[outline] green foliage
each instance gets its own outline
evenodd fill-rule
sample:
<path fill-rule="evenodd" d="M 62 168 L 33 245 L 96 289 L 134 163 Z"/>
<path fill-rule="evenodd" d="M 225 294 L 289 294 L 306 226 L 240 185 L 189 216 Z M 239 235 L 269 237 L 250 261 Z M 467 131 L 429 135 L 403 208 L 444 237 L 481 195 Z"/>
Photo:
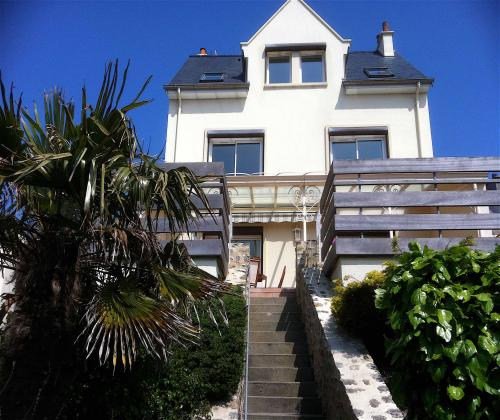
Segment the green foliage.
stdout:
<path fill-rule="evenodd" d="M 379 271 L 370 271 L 362 281 L 354 281 L 344 287 L 342 281 L 338 279 L 334 288 L 335 295 L 331 298 L 331 310 L 338 322 L 343 328 L 352 333 L 360 336 L 365 337 L 375 330 L 379 331 L 384 324 L 384 313 L 376 309 L 374 304 L 375 292 L 377 288 L 381 287 L 384 281 L 384 274 Z"/>
<path fill-rule="evenodd" d="M 236 392 L 243 371 L 244 357 L 244 342 L 246 323 L 246 308 L 241 288 L 233 289 L 234 294 L 223 296 L 221 300 L 215 299 L 208 305 L 199 307 L 199 325 L 202 329 L 197 342 L 186 345 L 177 344 L 172 347 L 167 364 L 142 353 L 133 369 L 125 372 L 117 370 L 113 376 L 110 371 L 96 368 L 84 373 L 82 382 L 74 388 L 71 396 L 72 406 L 66 412 L 71 414 L 69 418 L 98 418 L 132 420 L 140 419 L 155 420 L 188 420 L 197 417 L 208 418 L 211 405 L 222 400 L 228 399 Z M 218 323 L 214 323 L 210 312 L 211 310 Z M 223 321 L 227 315 L 227 322 Z"/>
<path fill-rule="evenodd" d="M 83 86 L 80 105 L 66 99 L 59 89 L 45 95 L 40 112 L 36 106 L 30 111 L 14 98 L 12 87 L 9 96 L 0 78 L 0 267 L 12 270 L 13 293 L 8 298 L 15 304 L 8 316 L 1 350 L 2 356 L 0 405 L 2 418 L 58 418 L 65 409 L 63 397 L 76 379 L 74 372 L 81 372 L 83 363 L 132 368 L 142 351 L 161 359 L 173 341 L 196 340 L 197 330 L 191 317 L 198 302 L 208 301 L 227 289 L 227 285 L 197 268 L 189 257 L 184 246 L 172 240 L 166 246 L 160 242 L 157 233 L 167 226 L 172 233 L 185 232 L 195 217 L 209 217 L 208 204 L 200 179 L 185 167 L 166 170 L 158 157 L 144 154 L 130 116 L 131 111 L 150 102 L 141 98 L 150 79 L 128 101 L 126 87 L 128 65 L 121 74 L 117 61 L 106 66 L 101 88 L 91 96 L 98 99 L 91 104 L 87 99 L 87 91 Z M 203 209 L 196 205 L 201 200 Z"/>
<path fill-rule="evenodd" d="M 395 339 L 387 341 L 387 352 L 392 364 L 392 390 L 396 400 L 409 408 L 409 418 L 453 419 L 458 418 L 476 419 L 483 418 L 494 418 L 500 411 L 500 246 L 490 253 L 473 250 L 465 243 L 440 251 L 420 247 L 418 243 L 410 243 L 408 251 L 399 256 L 399 264 L 389 266 L 386 270 L 387 279 L 384 285 L 376 291 L 376 306 L 385 310 Z"/>

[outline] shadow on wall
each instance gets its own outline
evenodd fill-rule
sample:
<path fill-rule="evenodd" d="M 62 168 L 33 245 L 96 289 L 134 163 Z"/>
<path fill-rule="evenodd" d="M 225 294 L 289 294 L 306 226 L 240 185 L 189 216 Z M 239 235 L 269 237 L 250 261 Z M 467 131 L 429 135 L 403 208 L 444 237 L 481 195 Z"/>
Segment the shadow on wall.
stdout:
<path fill-rule="evenodd" d="M 281 274 L 281 271 L 278 271 L 279 267 L 283 267 L 286 264 L 282 264 L 282 259 L 286 243 L 286 242 L 283 241 L 281 245 L 279 254 L 277 258 L 269 284 L 269 287 L 277 287 L 278 285 Z M 288 284 L 286 277 L 285 276 L 285 280 L 284 284 Z M 293 287 L 293 283 L 291 287 Z"/>
<path fill-rule="evenodd" d="M 401 109 L 406 108 L 409 112 L 415 109 L 415 94 L 398 94 L 384 95 L 384 100 L 380 101 L 380 95 L 354 95 L 346 96 L 342 90 L 335 105 L 335 109 L 338 110 L 375 109 Z M 424 109 L 427 103 L 426 95 L 420 94 L 420 109 Z"/>
<path fill-rule="evenodd" d="M 202 114 L 225 113 L 239 113 L 244 111 L 246 102 L 246 98 L 237 98 L 231 99 L 208 100 L 183 100 L 182 105 L 182 114 Z"/>

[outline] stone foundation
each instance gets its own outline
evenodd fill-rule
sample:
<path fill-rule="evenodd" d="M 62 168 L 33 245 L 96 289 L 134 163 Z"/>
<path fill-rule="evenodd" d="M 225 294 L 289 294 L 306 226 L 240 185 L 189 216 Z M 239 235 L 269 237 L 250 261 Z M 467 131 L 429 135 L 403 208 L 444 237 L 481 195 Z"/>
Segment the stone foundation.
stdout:
<path fill-rule="evenodd" d="M 314 268 L 308 268 L 297 271 L 297 297 L 306 331 L 309 350 L 319 393 L 327 419 L 353 419 L 386 420 L 405 417 L 396 406 L 386 385 L 362 342 L 346 334 L 337 324 L 330 310 L 331 282 L 322 275 L 320 269 Z"/>

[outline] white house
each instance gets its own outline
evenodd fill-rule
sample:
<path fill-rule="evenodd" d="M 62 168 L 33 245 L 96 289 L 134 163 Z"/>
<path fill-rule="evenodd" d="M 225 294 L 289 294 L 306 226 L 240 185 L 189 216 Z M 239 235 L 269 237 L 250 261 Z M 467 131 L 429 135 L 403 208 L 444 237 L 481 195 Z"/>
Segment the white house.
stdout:
<path fill-rule="evenodd" d="M 205 49 L 189 57 L 173 79 L 165 87 L 169 100 L 169 108 L 165 158 L 167 162 L 224 162 L 232 205 L 232 240 L 249 242 L 252 254 L 262 258 L 262 271 L 267 277 L 268 286 L 276 287 L 286 266 L 284 286 L 292 286 L 295 278 L 295 239 L 316 240 L 320 237 L 316 227 L 318 204 L 332 159 L 377 159 L 433 157 L 433 151 L 427 94 L 434 80 L 423 74 L 397 52 L 394 34 L 385 22 L 372 51 L 350 51 L 351 40 L 340 35 L 303 0 L 287 0 L 271 18 L 247 41 L 241 43 L 241 55 L 207 55 Z"/>

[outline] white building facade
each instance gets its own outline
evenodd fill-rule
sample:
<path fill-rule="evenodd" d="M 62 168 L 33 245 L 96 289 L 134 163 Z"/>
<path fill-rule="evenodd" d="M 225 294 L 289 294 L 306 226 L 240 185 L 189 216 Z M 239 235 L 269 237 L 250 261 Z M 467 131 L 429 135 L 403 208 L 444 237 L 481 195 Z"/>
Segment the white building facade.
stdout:
<path fill-rule="evenodd" d="M 263 274 L 267 275 L 267 286 L 277 287 L 286 266 L 283 286 L 293 286 L 295 277 L 295 240 L 318 240 L 317 215 L 321 193 L 332 159 L 379 159 L 433 157 L 433 152 L 427 93 L 434 82 L 419 71 L 394 50 L 393 34 L 386 23 L 378 36 L 373 51 L 357 52 L 350 51 L 351 40 L 342 37 L 302 0 L 288 0 L 248 41 L 241 43 L 241 54 L 233 56 L 214 56 L 202 54 L 191 56 L 165 89 L 169 97 L 169 108 L 165 158 L 167 162 L 224 162 L 232 205 L 233 240 L 249 242 L 252 255 L 261 257 Z"/>

